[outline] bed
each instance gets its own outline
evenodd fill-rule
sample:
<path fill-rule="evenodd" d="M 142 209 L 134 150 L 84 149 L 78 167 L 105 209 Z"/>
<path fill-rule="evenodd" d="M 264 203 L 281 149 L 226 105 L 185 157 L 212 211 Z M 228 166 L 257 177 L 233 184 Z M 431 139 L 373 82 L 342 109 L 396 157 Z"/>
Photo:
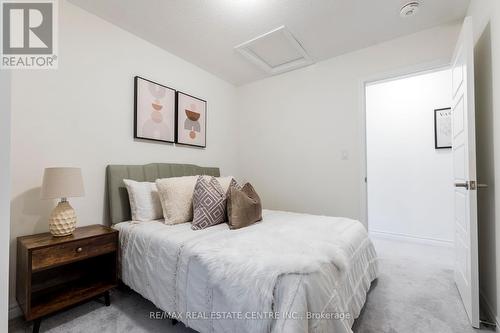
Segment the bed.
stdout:
<path fill-rule="evenodd" d="M 120 276 L 125 284 L 164 311 L 165 315 L 176 319 L 198 332 L 352 332 L 351 327 L 364 305 L 369 288 L 378 273 L 376 252 L 361 222 L 349 219 L 267 210 L 263 210 L 263 220 L 257 224 L 237 230 L 229 230 L 227 224 L 221 224 L 202 230 L 192 230 L 189 223 L 170 226 L 159 221 L 141 222 L 130 221 L 130 209 L 123 179 L 142 181 L 153 181 L 158 178 L 205 174 L 219 177 L 219 169 L 180 164 L 150 164 L 142 166 L 111 165 L 107 169 L 107 184 L 111 222 L 119 232 L 120 246 Z"/>

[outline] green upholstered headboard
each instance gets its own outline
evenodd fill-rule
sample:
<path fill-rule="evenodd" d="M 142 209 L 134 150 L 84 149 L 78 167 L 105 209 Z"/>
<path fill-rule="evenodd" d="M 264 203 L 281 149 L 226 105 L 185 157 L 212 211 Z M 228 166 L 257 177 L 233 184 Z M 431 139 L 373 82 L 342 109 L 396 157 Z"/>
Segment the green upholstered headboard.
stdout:
<path fill-rule="evenodd" d="M 220 176 L 220 172 L 219 168 L 211 167 L 200 167 L 195 165 L 183 164 L 157 163 L 143 165 L 107 165 L 106 176 L 109 205 L 109 210 L 110 220 L 112 224 L 130 220 L 131 218 L 130 207 L 128 194 L 122 179 L 129 179 L 139 181 L 147 181 L 154 182 L 156 179 L 174 177 L 200 175 Z"/>

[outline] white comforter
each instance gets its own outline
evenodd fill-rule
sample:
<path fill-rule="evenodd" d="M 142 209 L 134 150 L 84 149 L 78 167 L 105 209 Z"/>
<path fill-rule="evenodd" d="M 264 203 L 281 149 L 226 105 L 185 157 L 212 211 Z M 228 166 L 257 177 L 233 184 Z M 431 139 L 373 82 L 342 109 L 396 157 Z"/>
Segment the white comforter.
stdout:
<path fill-rule="evenodd" d="M 120 231 L 121 253 L 121 273 L 123 282 L 151 301 L 159 308 L 177 317 L 187 325 L 200 332 L 352 332 L 350 327 L 362 308 L 371 282 L 377 275 L 376 253 L 363 226 L 355 220 L 264 210 L 262 222 L 240 230 L 229 230 L 226 223 L 202 230 L 192 231 L 189 223 L 171 226 L 158 222 L 135 223 L 127 221 L 114 226 Z"/>

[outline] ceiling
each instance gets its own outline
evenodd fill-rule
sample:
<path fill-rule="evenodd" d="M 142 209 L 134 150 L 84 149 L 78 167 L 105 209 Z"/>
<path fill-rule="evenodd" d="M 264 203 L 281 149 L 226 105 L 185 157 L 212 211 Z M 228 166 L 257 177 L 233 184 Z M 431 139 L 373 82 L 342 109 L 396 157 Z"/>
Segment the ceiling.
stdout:
<path fill-rule="evenodd" d="M 281 26 L 285 25 L 302 45 L 312 59 L 316 62 L 415 32 L 464 18 L 470 0 L 420 0 L 421 6 L 417 16 L 402 19 L 399 15 L 400 7 L 408 1 L 400 0 L 139 0 L 70 0 L 70 2 L 198 66 L 235 85 L 240 85 L 264 78 L 272 75 L 245 59 L 234 47 Z"/>

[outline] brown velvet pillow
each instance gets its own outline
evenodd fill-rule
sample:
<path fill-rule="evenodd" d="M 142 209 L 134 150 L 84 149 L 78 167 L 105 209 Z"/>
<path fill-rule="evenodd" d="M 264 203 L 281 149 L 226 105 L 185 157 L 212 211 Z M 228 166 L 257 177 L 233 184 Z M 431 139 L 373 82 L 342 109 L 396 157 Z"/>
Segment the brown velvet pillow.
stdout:
<path fill-rule="evenodd" d="M 232 185 L 229 190 L 229 194 L 227 198 L 227 204 L 228 222 L 230 229 L 237 229 L 245 227 L 262 220 L 262 207 L 260 198 L 253 187 L 250 183 L 247 183 L 240 188 Z"/>

